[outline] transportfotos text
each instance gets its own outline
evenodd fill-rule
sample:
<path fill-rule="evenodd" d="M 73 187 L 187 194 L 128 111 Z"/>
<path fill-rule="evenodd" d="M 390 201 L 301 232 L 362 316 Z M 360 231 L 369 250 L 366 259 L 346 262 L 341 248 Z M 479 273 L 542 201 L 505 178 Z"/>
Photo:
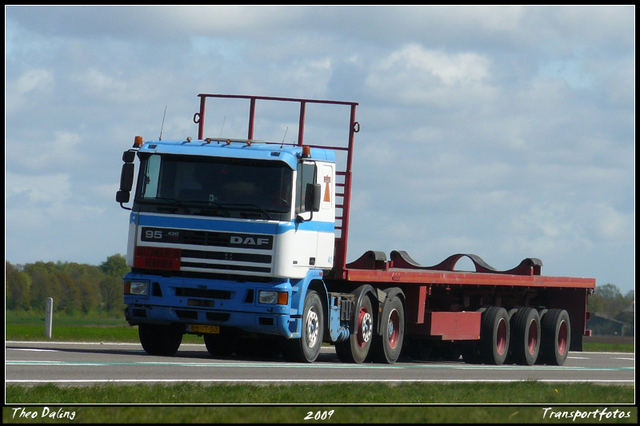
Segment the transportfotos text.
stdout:
<path fill-rule="evenodd" d="M 606 408 L 602 409 L 597 409 L 590 411 L 572 410 L 574 411 L 564 410 L 557 410 L 550 407 L 542 408 L 543 412 L 543 419 L 572 419 L 573 422 L 577 419 L 596 419 L 601 422 L 604 419 L 616 419 L 631 418 L 631 411 L 622 411 L 615 408 L 615 411 L 611 411 Z"/>

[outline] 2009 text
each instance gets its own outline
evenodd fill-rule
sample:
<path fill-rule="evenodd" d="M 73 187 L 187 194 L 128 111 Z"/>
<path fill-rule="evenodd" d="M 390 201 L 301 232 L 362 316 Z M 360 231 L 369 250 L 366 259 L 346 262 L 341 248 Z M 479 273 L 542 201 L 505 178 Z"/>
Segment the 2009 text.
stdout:
<path fill-rule="evenodd" d="M 330 419 L 332 415 L 333 415 L 335 410 L 331 410 L 329 411 L 316 411 L 318 412 L 309 411 L 305 417 L 304 420 L 326 420 Z"/>

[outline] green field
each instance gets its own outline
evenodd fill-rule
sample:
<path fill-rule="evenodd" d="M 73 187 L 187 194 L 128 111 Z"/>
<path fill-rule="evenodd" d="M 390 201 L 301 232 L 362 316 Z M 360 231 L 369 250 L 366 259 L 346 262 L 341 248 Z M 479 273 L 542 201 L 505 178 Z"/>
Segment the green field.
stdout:
<path fill-rule="evenodd" d="M 6 386 L 6 405 L 3 410 L 3 422 L 32 423 L 34 419 L 24 417 L 27 410 L 43 422 L 69 422 L 72 411 L 75 423 L 215 423 L 471 423 L 610 422 L 637 423 L 637 409 L 630 405 L 636 401 L 633 386 L 607 386 L 587 384 L 545 384 L 531 381 L 499 384 L 408 384 L 404 385 L 366 384 L 254 386 L 246 385 L 208 385 L 187 383 L 174 385 L 100 385 L 83 387 L 46 385 L 40 386 Z M 117 341 L 138 342 L 137 329 L 127 325 L 123 318 L 54 317 L 52 341 Z M 6 340 L 45 340 L 43 316 L 6 312 Z M 633 344 L 611 346 L 607 343 L 599 343 L 592 349 L 587 342 L 584 350 L 633 351 Z M 185 335 L 184 342 L 202 343 L 202 338 Z M 575 416 L 569 420 L 552 416 Z M 601 420 L 594 420 L 596 415 L 603 415 Z M 606 408 L 606 412 L 593 413 Z"/>

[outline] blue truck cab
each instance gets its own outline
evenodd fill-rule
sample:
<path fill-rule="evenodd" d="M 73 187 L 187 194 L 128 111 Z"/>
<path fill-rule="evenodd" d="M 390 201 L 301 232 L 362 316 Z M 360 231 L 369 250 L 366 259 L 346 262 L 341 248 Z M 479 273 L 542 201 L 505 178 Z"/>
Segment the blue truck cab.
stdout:
<path fill-rule="evenodd" d="M 290 360 L 312 362 L 317 358 L 323 341 L 334 343 L 353 339 L 354 317 L 352 306 L 357 293 L 344 293 L 327 287 L 327 275 L 345 269 L 353 139 L 360 126 L 355 120 L 356 103 L 349 102 L 254 96 L 200 94 L 200 110 L 193 116 L 199 130 L 197 139 L 144 141 L 137 135 L 132 148 L 124 152 L 120 186 L 115 198 L 130 214 L 126 260 L 131 270 L 124 278 L 125 316 L 130 325 L 137 326 L 141 343 L 147 354 L 172 355 L 178 350 L 184 334 L 202 335 L 208 352 L 216 356 L 242 352 L 243 346 L 272 348 Z M 256 101 L 294 102 L 299 105 L 298 137 L 295 143 L 256 141 L 254 137 Z M 305 145 L 304 140 L 306 104 L 340 105 L 350 109 L 348 144 Z M 249 100 L 248 137 L 239 139 L 205 137 L 205 103 L 220 98 Z M 338 151 L 346 152 L 346 164 L 335 159 Z"/>
<path fill-rule="evenodd" d="M 170 328 L 158 326 L 174 326 L 176 335 L 180 332 L 220 334 L 220 327 L 239 331 L 281 336 L 287 339 L 300 338 L 304 298 L 310 285 L 322 283 L 323 270 L 333 266 L 335 211 L 335 154 L 330 150 L 315 148 L 261 143 L 248 140 L 198 140 L 145 142 L 134 151 L 140 163 L 134 200 L 129 222 L 127 264 L 133 269 L 125 277 L 124 295 L 127 321 L 132 324 L 157 326 L 146 331 L 152 341 L 163 340 Z M 150 352 L 173 352 L 173 346 L 154 343 L 164 349 Z"/>

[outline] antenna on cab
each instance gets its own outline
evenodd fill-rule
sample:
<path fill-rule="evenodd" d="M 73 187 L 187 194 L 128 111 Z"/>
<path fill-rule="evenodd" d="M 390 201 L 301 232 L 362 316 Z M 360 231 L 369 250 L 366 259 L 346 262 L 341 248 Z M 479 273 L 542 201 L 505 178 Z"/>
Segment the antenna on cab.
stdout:
<path fill-rule="evenodd" d="M 166 115 L 167 108 L 168 104 L 164 106 L 166 107 L 165 108 L 162 121 L 160 134 L 159 136 L 159 140 L 163 139 L 162 138 L 163 129 Z"/>

